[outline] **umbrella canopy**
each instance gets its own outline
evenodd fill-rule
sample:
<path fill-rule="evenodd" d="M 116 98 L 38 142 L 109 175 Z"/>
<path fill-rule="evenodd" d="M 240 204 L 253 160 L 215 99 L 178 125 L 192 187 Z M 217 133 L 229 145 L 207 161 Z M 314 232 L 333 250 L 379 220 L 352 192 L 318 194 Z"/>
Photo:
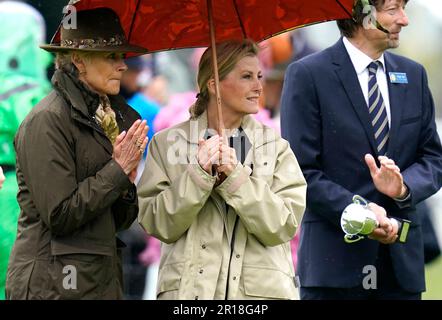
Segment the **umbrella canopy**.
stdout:
<path fill-rule="evenodd" d="M 123 0 L 75 0 L 70 2 L 79 10 L 106 7 L 112 8 L 119 16 L 124 29 L 130 43 L 146 48 L 151 52 L 174 49 L 197 47 L 207 47 L 211 45 L 209 26 L 208 0 Z M 248 38 L 258 42 L 282 32 L 307 25 L 332 20 L 350 18 L 354 0 L 212 0 L 216 43 L 228 40 Z M 58 32 L 52 42 L 59 42 Z"/>
<path fill-rule="evenodd" d="M 196 47 L 212 47 L 214 60 L 213 60 L 218 111 L 218 132 L 223 128 L 215 43 L 223 41 L 248 38 L 258 42 L 280 33 L 311 24 L 332 20 L 350 18 L 353 6 L 355 0 L 169 0 L 71 0 L 70 2 L 78 11 L 103 7 L 108 7 L 112 9 L 118 14 L 129 43 L 143 47 L 151 52 Z M 57 44 L 60 40 L 60 34 L 58 30 L 51 42 Z"/>

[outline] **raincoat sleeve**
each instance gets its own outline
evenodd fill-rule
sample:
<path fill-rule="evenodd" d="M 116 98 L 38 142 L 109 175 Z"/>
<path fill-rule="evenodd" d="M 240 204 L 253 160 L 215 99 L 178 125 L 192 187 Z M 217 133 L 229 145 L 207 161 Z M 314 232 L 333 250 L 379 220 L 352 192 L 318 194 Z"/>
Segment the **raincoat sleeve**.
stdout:
<path fill-rule="evenodd" d="M 256 236 L 263 245 L 274 246 L 289 241 L 293 238 L 300 223 L 305 209 L 306 201 L 306 183 L 296 159 L 287 142 L 279 138 L 277 145 L 277 156 L 271 185 L 262 178 L 251 175 L 251 169 L 239 163 L 232 173 L 216 190 L 229 206 L 233 208 L 241 220 L 248 232 Z"/>
<path fill-rule="evenodd" d="M 74 140 L 71 135 L 69 129 L 63 126 L 64 121 L 61 115 L 54 112 L 47 111 L 38 113 L 26 123 L 26 129 L 19 131 L 15 143 L 17 153 L 18 163 L 36 207 L 42 219 L 54 235 L 68 235 L 104 212 L 119 198 L 123 191 L 128 189 L 131 184 L 127 176 L 118 164 L 113 160 L 109 161 L 106 165 L 93 176 L 88 177 L 82 181 L 77 181 L 76 170 Z"/>
<path fill-rule="evenodd" d="M 172 181 L 168 178 L 167 171 L 167 161 L 160 152 L 157 136 L 154 136 L 149 145 L 149 149 L 145 169 L 138 185 L 139 209 L 138 223 L 151 235 L 166 243 L 172 243 L 178 240 L 189 228 L 208 199 L 212 191 L 216 178 L 210 175 L 201 168 L 198 163 L 194 164 L 189 164 L 180 176 Z"/>

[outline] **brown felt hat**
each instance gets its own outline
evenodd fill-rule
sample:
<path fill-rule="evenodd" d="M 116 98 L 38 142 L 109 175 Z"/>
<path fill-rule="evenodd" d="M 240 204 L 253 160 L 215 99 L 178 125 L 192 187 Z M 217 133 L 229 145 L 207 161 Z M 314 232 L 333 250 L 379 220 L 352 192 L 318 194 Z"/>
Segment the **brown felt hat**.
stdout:
<path fill-rule="evenodd" d="M 64 28 L 65 24 L 61 23 L 60 30 L 61 39 L 60 43 L 55 43 L 40 45 L 40 48 L 52 52 L 59 52 L 71 50 L 94 52 L 107 52 L 130 53 L 133 55 L 147 54 L 148 50 L 139 46 L 129 44 L 117 14 L 111 8 L 96 8 L 98 9 L 85 10 L 76 12 L 76 28 Z"/>

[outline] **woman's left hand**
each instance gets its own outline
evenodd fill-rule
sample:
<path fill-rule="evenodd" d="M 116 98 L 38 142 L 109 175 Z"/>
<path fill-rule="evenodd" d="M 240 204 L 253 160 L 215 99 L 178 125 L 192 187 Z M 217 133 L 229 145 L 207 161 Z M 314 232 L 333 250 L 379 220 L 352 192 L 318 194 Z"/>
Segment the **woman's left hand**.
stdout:
<path fill-rule="evenodd" d="M 236 167 L 238 162 L 236 155 L 235 149 L 232 148 L 227 145 L 225 139 L 223 139 L 223 141 L 220 145 L 220 164 L 217 168 L 217 172 L 220 173 L 218 174 L 223 173 L 227 176 L 229 176 L 233 171 Z"/>

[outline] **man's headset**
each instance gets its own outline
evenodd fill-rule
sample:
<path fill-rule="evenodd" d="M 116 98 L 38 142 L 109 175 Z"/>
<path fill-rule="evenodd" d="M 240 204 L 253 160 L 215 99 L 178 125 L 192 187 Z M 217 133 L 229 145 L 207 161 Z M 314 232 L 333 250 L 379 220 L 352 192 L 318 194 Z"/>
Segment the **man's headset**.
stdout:
<path fill-rule="evenodd" d="M 364 8 L 368 8 L 368 7 L 372 6 L 372 5 L 369 0 L 358 0 L 359 3 L 356 3 L 353 9 L 353 17 L 352 19 L 356 22 L 357 22 L 355 18 L 355 10 L 361 10 L 360 14 L 362 17 Z M 389 34 L 390 32 L 381 25 L 377 19 L 372 19 L 374 20 L 373 22 L 375 26 L 378 30 L 382 31 L 385 33 Z"/>

